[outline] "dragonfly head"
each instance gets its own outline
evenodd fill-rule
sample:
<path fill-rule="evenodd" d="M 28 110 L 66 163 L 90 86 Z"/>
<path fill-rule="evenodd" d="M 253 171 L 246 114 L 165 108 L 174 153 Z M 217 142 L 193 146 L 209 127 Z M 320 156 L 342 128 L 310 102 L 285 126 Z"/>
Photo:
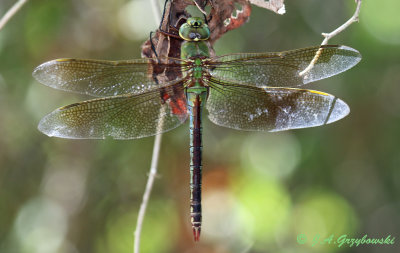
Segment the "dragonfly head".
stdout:
<path fill-rule="evenodd" d="M 192 17 L 187 19 L 187 22 L 182 25 L 179 30 L 179 34 L 182 39 L 189 41 L 194 41 L 207 40 L 210 36 L 210 31 L 207 24 L 206 25 L 202 18 L 198 17 Z"/>

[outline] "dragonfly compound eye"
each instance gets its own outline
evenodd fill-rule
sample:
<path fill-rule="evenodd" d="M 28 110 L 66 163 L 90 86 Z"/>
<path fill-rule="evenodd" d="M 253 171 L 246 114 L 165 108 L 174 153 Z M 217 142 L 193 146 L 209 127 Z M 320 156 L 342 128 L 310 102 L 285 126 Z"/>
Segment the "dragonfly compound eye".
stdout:
<path fill-rule="evenodd" d="M 207 25 L 198 21 L 192 21 L 193 22 L 189 22 L 184 24 L 180 27 L 179 32 L 180 37 L 184 39 L 184 40 L 193 41 L 206 40 L 210 37 L 210 33 L 209 29 Z M 196 23 L 201 25 L 198 28 L 194 27 L 195 22 Z"/>
<path fill-rule="evenodd" d="M 189 38 L 194 41 L 199 41 L 197 40 L 201 39 L 201 35 L 198 33 L 197 33 L 191 32 L 193 33 L 189 33 Z"/>

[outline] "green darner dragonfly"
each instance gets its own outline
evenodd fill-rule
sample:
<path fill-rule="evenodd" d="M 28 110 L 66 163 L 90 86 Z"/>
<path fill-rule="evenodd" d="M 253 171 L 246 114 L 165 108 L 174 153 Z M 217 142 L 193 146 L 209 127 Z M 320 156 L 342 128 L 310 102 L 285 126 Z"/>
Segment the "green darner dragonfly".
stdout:
<path fill-rule="evenodd" d="M 356 65 L 362 57 L 357 50 L 344 46 L 326 45 L 275 53 L 250 53 L 234 54 L 210 58 L 207 40 L 211 34 L 208 27 L 201 18 L 190 18 L 179 28 L 179 35 L 184 41 L 181 47 L 181 58 L 140 59 L 124 61 L 83 60 L 75 59 L 60 59 L 43 63 L 34 70 L 33 75 L 39 82 L 54 88 L 100 97 L 95 99 L 64 106 L 45 116 L 39 123 L 38 129 L 49 136 L 76 139 L 102 139 L 108 137 L 119 139 L 134 139 L 159 134 L 170 130 L 184 123 L 189 116 L 190 122 L 191 219 L 195 242 L 199 240 L 202 218 L 201 214 L 202 126 L 202 108 L 207 108 L 209 119 L 217 125 L 241 130 L 276 131 L 319 126 L 334 122 L 346 116 L 349 112 L 349 108 L 345 102 L 327 93 L 297 88 L 302 85 L 338 74 Z M 177 79 L 171 80 L 162 75 L 175 75 Z M 161 68 L 168 68 L 168 74 L 156 70 Z"/>

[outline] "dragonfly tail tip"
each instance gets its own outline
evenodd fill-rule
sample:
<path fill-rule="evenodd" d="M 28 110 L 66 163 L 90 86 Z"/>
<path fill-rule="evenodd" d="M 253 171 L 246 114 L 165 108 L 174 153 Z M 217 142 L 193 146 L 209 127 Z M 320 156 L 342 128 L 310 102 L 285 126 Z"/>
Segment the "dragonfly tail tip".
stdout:
<path fill-rule="evenodd" d="M 199 241 L 200 237 L 201 228 L 199 227 L 193 227 L 193 231 L 194 241 L 197 242 Z"/>

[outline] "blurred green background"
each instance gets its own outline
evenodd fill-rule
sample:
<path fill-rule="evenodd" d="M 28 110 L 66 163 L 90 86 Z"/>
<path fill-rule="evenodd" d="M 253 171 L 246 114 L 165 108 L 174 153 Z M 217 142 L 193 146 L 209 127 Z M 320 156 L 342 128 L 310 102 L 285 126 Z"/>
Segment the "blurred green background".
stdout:
<path fill-rule="evenodd" d="M 189 214 L 189 132 L 187 124 L 163 135 L 159 172 L 145 219 L 142 240 L 142 252 L 275 252 L 279 253 L 330 252 L 400 252 L 400 186 L 400 19 L 398 13 L 400 2 L 396 0 L 363 1 L 360 21 L 332 40 L 330 44 L 345 44 L 359 50 L 364 58 L 356 67 L 340 75 L 312 84 L 307 87 L 335 94 L 351 106 L 351 114 L 341 121 L 322 127 L 276 133 L 241 132 L 215 126 L 206 119 L 204 127 L 203 229 L 200 243 L 193 243 Z M 37 0 L 29 1 L 0 33 L 0 253 L 109 253 L 132 252 L 133 232 L 149 169 L 154 138 L 125 141 L 103 140 L 67 140 L 47 137 L 36 130 L 39 119 L 56 108 L 88 98 L 48 88 L 34 81 L 31 74 L 34 67 L 48 60 L 65 57 L 105 59 L 131 59 L 140 57 L 140 45 L 147 39 L 149 31 L 157 28 L 148 0 Z M 215 46 L 217 54 L 248 52 L 279 51 L 316 45 L 323 41 L 319 33 L 332 31 L 351 16 L 355 7 L 354 1 L 286 0 L 286 15 L 281 16 L 254 6 L 250 21 L 242 27 L 223 36 Z M 343 234 L 360 239 L 366 234 L 372 238 L 396 237 L 394 245 L 337 246 L 333 241 Z M 0 16 L 16 1 L 0 0 Z M 312 245 L 313 238 L 325 239 L 332 235 L 334 240 L 330 243 Z M 297 242 L 298 235 L 303 235 L 304 245 Z"/>

